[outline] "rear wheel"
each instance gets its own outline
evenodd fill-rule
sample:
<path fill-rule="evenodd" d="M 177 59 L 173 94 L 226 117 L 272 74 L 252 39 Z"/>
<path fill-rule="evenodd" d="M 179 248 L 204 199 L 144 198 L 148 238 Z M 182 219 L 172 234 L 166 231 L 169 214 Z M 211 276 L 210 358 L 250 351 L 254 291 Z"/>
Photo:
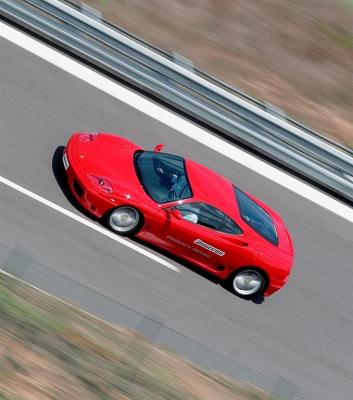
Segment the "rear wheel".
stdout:
<path fill-rule="evenodd" d="M 235 272 L 232 276 L 230 282 L 232 291 L 236 294 L 242 297 L 246 298 L 250 298 L 262 293 L 266 285 L 266 278 L 264 274 L 260 270 L 253 268 L 245 268 Z"/>
<path fill-rule="evenodd" d="M 140 213 L 136 208 L 129 206 L 121 206 L 110 211 L 106 218 L 106 223 L 109 229 L 121 235 L 126 236 L 132 235 L 136 233 L 141 227 L 142 217 Z"/>

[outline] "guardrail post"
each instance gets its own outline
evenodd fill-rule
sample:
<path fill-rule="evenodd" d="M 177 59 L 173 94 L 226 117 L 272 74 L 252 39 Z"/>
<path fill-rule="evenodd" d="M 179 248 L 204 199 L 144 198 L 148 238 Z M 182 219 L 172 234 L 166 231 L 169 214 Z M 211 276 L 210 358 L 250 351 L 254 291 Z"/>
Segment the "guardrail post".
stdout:
<path fill-rule="evenodd" d="M 92 18 L 98 21 L 102 21 L 102 13 L 98 10 L 90 6 L 85 3 L 81 2 L 80 4 L 81 12 L 87 16 Z"/>
<path fill-rule="evenodd" d="M 287 119 L 286 113 L 281 109 L 266 101 L 264 101 L 263 104 L 265 108 L 265 110 L 273 115 L 285 120 Z"/>
<path fill-rule="evenodd" d="M 172 55 L 174 63 L 187 69 L 190 71 L 194 71 L 194 66 L 192 61 L 181 55 L 175 52 L 172 52 Z"/>

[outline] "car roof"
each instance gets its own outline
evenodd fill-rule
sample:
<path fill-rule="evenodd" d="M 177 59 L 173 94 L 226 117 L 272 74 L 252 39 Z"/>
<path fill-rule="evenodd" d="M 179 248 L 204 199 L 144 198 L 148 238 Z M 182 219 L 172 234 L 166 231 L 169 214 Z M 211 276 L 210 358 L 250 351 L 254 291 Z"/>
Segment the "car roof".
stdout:
<path fill-rule="evenodd" d="M 232 182 L 226 178 L 201 164 L 191 160 L 185 160 L 188 178 L 191 185 L 193 196 L 193 200 L 205 202 L 216 207 L 225 213 L 230 216 L 239 216 L 239 211 L 235 196 Z"/>

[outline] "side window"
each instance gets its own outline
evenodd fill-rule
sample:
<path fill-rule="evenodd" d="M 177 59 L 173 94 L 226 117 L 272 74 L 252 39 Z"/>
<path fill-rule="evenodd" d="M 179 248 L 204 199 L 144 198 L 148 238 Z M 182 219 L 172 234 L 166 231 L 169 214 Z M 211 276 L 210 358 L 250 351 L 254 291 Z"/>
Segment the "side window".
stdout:
<path fill-rule="evenodd" d="M 240 234 L 242 233 L 241 229 L 237 226 L 235 222 L 221 211 L 213 206 L 204 203 L 198 202 L 193 203 L 189 203 L 176 206 L 174 208 L 180 211 L 184 219 L 190 222 L 194 223 L 216 230 L 231 234 Z"/>
<path fill-rule="evenodd" d="M 234 187 L 235 194 L 236 196 L 240 211 L 241 217 L 246 223 L 260 235 L 264 237 L 268 241 L 274 245 L 278 247 L 278 238 L 277 231 L 271 216 L 261 207 L 245 193 L 239 189 Z"/>
<path fill-rule="evenodd" d="M 222 225 L 219 229 L 221 231 L 225 233 L 233 234 L 238 235 L 243 233 L 240 227 L 230 218 L 226 216 L 226 217 Z"/>

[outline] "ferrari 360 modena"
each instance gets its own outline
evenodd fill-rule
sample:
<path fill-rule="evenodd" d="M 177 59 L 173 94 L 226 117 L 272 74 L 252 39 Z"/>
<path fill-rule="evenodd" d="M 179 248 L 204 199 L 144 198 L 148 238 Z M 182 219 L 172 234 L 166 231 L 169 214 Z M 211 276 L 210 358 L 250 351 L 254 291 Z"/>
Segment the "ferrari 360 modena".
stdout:
<path fill-rule="evenodd" d="M 111 230 L 120 235 L 135 236 L 213 274 L 226 283 L 231 290 L 240 297 L 249 298 L 259 295 L 271 295 L 286 283 L 290 274 L 294 255 L 292 239 L 281 217 L 269 207 L 219 174 L 198 163 L 179 156 L 162 152 L 163 145 L 157 145 L 153 151 L 145 150 L 125 138 L 114 134 L 78 132 L 71 136 L 63 153 L 63 161 L 70 190 L 80 205 L 95 217 L 99 219 Z"/>

